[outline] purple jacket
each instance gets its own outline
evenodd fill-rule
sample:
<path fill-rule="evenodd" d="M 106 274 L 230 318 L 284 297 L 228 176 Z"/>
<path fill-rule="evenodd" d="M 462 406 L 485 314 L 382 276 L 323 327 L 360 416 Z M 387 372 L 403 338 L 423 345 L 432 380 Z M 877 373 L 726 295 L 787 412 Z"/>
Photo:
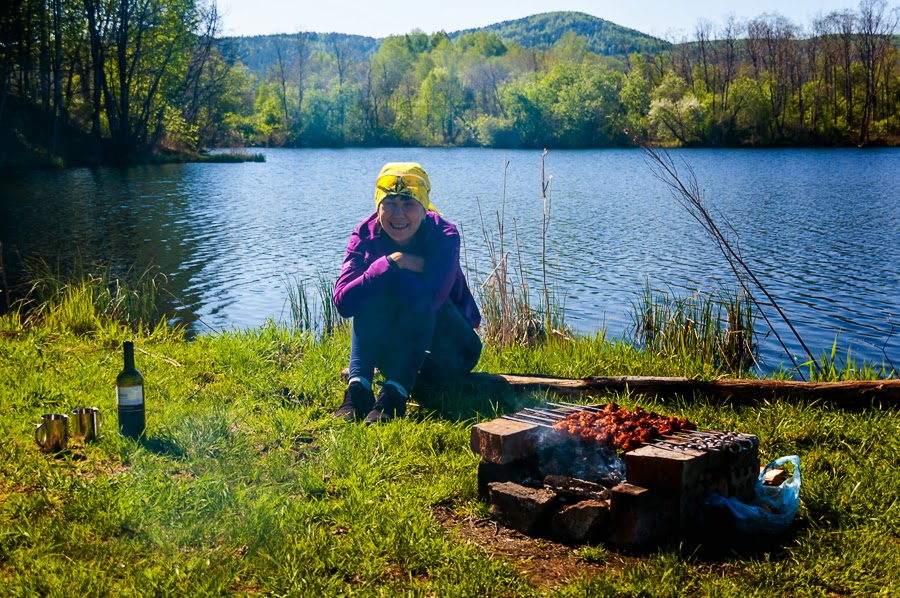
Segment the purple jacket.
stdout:
<path fill-rule="evenodd" d="M 338 311 L 343 317 L 353 317 L 369 298 L 383 292 L 391 292 L 410 299 L 413 308 L 427 310 L 434 314 L 449 297 L 466 321 L 475 329 L 481 324 L 481 316 L 460 266 L 460 239 L 456 226 L 433 212 L 428 212 L 409 247 L 399 248 L 383 231 L 377 221 L 377 212 L 371 215 L 359 225 L 351 235 L 341 273 L 335 285 L 334 301 Z M 421 274 L 392 267 L 386 256 L 398 250 L 421 256 L 425 261 L 425 271 Z"/>

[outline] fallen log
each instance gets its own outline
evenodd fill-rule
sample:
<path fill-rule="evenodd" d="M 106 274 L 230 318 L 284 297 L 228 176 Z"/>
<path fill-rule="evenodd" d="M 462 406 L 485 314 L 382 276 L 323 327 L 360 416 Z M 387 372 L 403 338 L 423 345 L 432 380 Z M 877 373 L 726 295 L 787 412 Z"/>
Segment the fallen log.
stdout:
<path fill-rule="evenodd" d="M 705 381 L 679 377 L 618 376 L 579 378 L 575 379 L 536 375 L 494 374 L 476 372 L 469 375 L 469 382 L 476 387 L 500 387 L 523 392 L 533 391 L 537 392 L 548 391 L 568 395 L 599 394 L 605 392 L 630 392 L 664 398 L 699 396 L 704 396 L 716 402 L 739 404 L 755 403 L 777 398 L 788 398 L 812 402 L 817 401 L 848 407 L 872 406 L 878 408 L 900 405 L 900 379 L 861 381 L 846 381 L 814 383 L 791 381 L 756 379 L 724 379 Z"/>
<path fill-rule="evenodd" d="M 612 392 L 627 392 L 664 398 L 703 396 L 714 402 L 737 404 L 751 404 L 779 398 L 785 398 L 810 402 L 825 402 L 839 407 L 852 408 L 870 407 L 881 408 L 900 406 L 900 379 L 824 382 L 817 383 L 761 379 L 722 379 L 707 381 L 681 377 L 622 376 L 575 378 L 563 378 L 541 375 L 497 374 L 473 371 L 462 383 L 471 386 L 474 393 L 511 391 L 516 392 L 550 392 L 571 396 L 579 396 Z M 345 380 L 349 372 L 345 367 L 341 374 Z"/>

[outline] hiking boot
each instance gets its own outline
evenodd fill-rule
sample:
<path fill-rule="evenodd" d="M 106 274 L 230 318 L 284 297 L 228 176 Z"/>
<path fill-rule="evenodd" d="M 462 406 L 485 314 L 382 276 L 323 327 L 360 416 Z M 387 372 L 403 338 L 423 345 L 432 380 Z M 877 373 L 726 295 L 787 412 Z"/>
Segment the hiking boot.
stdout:
<path fill-rule="evenodd" d="M 407 400 L 395 386 L 386 384 L 381 387 L 373 408 L 368 414 L 365 419 L 366 426 L 378 423 L 390 421 L 396 417 L 404 417 L 406 410 L 406 404 Z"/>
<path fill-rule="evenodd" d="M 351 421 L 362 421 L 373 407 L 375 400 L 372 390 L 367 388 L 357 380 L 350 383 L 345 391 L 343 401 L 341 405 L 334 413 L 334 417 Z"/>

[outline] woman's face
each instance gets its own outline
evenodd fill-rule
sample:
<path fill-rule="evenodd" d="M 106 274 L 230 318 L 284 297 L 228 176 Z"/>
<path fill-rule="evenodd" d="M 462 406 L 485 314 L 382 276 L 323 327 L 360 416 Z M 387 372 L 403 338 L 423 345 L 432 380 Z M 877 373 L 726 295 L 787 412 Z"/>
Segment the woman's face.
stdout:
<path fill-rule="evenodd" d="M 377 210 L 377 220 L 382 228 L 394 242 L 401 246 L 407 245 L 418 230 L 426 215 L 424 207 L 416 200 L 407 196 L 394 195 L 384 198 L 380 203 Z"/>

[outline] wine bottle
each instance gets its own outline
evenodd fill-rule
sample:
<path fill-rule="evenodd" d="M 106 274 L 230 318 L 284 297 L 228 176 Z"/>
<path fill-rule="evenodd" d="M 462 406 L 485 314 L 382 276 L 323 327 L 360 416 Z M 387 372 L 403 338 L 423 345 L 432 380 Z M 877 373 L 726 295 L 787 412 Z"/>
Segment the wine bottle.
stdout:
<path fill-rule="evenodd" d="M 118 375 L 116 381 L 118 420 L 120 433 L 126 437 L 137 438 L 143 434 L 145 427 L 145 406 L 143 388 L 143 375 L 135 368 L 134 359 L 134 349 L 132 341 L 127 341 L 123 343 L 124 355 L 124 368 Z"/>

